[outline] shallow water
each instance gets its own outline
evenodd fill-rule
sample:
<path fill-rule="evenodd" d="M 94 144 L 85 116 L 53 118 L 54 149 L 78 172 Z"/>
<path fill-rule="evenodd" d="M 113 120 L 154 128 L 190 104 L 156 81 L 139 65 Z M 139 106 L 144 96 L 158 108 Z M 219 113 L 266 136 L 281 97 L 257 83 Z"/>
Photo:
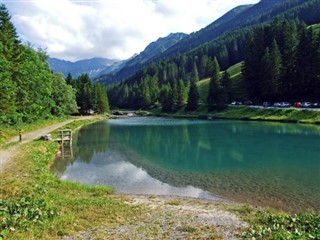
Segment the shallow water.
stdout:
<path fill-rule="evenodd" d="M 114 186 L 117 192 L 132 194 L 174 195 L 214 199 L 227 199 L 291 211 L 320 210 L 320 128 L 316 126 L 309 126 L 294 124 L 230 121 L 183 120 L 159 118 L 125 118 L 96 123 L 80 130 L 73 142 L 73 159 L 56 159 L 55 170 L 56 174 L 62 178 L 89 184 L 104 184 Z"/>

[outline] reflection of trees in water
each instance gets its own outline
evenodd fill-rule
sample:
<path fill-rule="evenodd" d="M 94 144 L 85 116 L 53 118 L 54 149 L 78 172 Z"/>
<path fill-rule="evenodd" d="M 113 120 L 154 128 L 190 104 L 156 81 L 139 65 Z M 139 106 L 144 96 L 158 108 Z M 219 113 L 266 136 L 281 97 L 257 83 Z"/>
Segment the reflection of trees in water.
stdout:
<path fill-rule="evenodd" d="M 315 144 L 318 140 L 318 132 L 313 133 L 308 127 L 291 124 L 273 124 L 238 122 L 233 123 L 215 123 L 218 125 L 204 124 L 190 124 L 170 126 L 124 126 L 111 129 L 111 133 L 113 137 L 121 139 L 128 149 L 131 155 L 138 155 L 131 158 L 134 164 L 145 169 L 153 177 L 174 186 L 183 186 L 192 185 L 214 193 L 229 196 L 235 194 L 234 200 L 246 199 L 252 203 L 268 201 L 271 206 L 284 208 L 286 204 L 291 204 L 298 209 L 302 209 L 307 206 L 317 210 L 316 203 L 319 199 L 319 190 L 309 190 L 320 180 L 318 155 L 319 151 Z M 310 143 L 308 151 L 299 148 L 301 143 Z M 302 204 L 300 195 L 308 196 Z M 296 151 L 292 151 L 292 146 L 296 146 Z"/>
<path fill-rule="evenodd" d="M 105 153 L 108 149 L 108 143 L 110 135 L 110 129 L 109 125 L 104 122 L 98 122 L 80 129 L 75 138 L 73 145 L 74 155 L 74 159 L 78 159 L 81 161 L 89 163 L 93 159 L 94 154 L 99 153 Z"/>
<path fill-rule="evenodd" d="M 65 144 L 61 146 L 60 147 L 60 152 L 54 162 L 52 166 L 52 170 L 53 170 L 56 176 L 60 177 L 65 171 L 68 165 L 69 165 L 73 162 L 72 151 L 72 146 L 68 145 L 70 144 Z M 64 155 L 65 151 L 66 151 L 70 152 L 70 156 L 66 157 Z"/>
<path fill-rule="evenodd" d="M 319 189 L 312 189 L 316 182 L 320 182 L 320 176 L 319 172 L 320 164 L 318 159 L 319 149 L 316 144 L 319 140 L 319 128 L 289 124 L 216 121 L 217 122 L 202 122 L 198 124 L 186 123 L 170 125 L 139 125 L 135 126 L 121 125 L 109 125 L 105 122 L 97 123 L 81 129 L 75 137 L 73 145 L 75 158 L 86 162 L 90 162 L 95 153 L 105 153 L 110 145 L 115 142 L 119 149 L 128 155 L 128 159 L 138 167 L 143 167 L 153 177 L 174 186 L 183 186 L 192 185 L 222 196 L 228 196 L 237 200 L 246 199 L 251 202 L 268 200 L 271 204 L 274 200 L 274 206 L 280 202 L 297 207 L 301 204 L 299 195 L 307 196 L 304 204 L 316 209 L 315 204 L 319 198 Z M 302 142 L 308 149 L 301 149 Z M 294 151 L 289 150 L 296 146 Z M 288 143 L 292 147 L 288 149 Z"/>

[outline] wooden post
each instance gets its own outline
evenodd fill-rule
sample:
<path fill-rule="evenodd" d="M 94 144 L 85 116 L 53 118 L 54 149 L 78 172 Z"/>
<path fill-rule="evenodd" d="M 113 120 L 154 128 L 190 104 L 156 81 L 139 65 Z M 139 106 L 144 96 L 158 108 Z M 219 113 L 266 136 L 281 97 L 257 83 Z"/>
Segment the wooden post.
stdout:
<path fill-rule="evenodd" d="M 19 129 L 19 141 L 22 141 L 22 131 L 23 130 Z"/>
<path fill-rule="evenodd" d="M 72 130 L 68 129 L 64 130 L 59 130 L 60 133 L 60 137 L 59 141 L 61 141 L 61 145 L 64 145 L 65 140 L 67 142 L 69 142 L 69 145 L 72 145 Z"/>

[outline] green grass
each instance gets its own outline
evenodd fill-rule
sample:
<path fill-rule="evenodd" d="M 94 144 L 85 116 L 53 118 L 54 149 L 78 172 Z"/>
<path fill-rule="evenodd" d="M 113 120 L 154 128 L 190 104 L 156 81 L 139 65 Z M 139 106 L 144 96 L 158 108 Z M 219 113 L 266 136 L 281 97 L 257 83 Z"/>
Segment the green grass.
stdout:
<path fill-rule="evenodd" d="M 286 122 L 301 123 L 320 124 L 320 111 L 315 111 L 303 110 L 291 108 L 286 109 L 272 108 L 268 109 L 260 108 L 255 108 L 244 106 L 237 106 L 235 107 L 229 107 L 223 111 L 217 113 L 213 113 L 213 118 L 232 119 L 246 120 L 265 121 L 273 121 Z"/>
<path fill-rule="evenodd" d="M 228 68 L 227 70 L 230 75 L 231 78 L 232 88 L 236 96 L 238 96 L 241 98 L 245 98 L 244 94 L 246 93 L 245 87 L 243 83 L 243 76 L 241 71 L 242 69 L 243 62 L 240 62 Z M 200 105 L 203 104 L 205 105 L 207 101 L 208 89 L 209 91 L 210 78 L 206 78 L 199 81 L 197 84 L 198 89 L 200 97 Z M 231 99 L 234 100 L 236 99 Z"/>
<path fill-rule="evenodd" d="M 228 68 L 227 71 L 230 75 L 231 79 L 235 78 L 237 76 L 241 73 L 241 69 L 242 69 L 243 62 L 240 62 Z"/>
<path fill-rule="evenodd" d="M 71 234 L 82 229 L 93 229 L 98 225 L 107 227 L 117 225 L 120 218 L 126 221 L 132 221 L 140 211 L 138 207 L 131 207 L 124 203 L 124 201 L 111 195 L 113 189 L 106 186 L 87 186 L 82 184 L 65 181 L 61 181 L 52 174 L 50 167 L 53 163 L 53 160 L 59 144 L 55 142 L 36 141 L 22 146 L 21 155 L 12 162 L 1 175 L 0 183 L 0 238 L 9 239 L 58 239 L 59 236 Z M 65 127 L 75 129 L 84 124 L 88 124 L 90 121 L 76 121 Z"/>

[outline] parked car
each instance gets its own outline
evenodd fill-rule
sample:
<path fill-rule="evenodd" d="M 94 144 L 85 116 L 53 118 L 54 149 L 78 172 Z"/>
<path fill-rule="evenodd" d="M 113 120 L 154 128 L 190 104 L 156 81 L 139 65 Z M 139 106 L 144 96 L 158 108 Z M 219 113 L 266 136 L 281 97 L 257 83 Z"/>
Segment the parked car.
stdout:
<path fill-rule="evenodd" d="M 234 101 L 230 104 L 233 105 L 242 105 L 242 102 L 236 101 Z"/>
<path fill-rule="evenodd" d="M 270 102 L 263 102 L 263 107 L 268 108 L 266 107 L 271 107 L 274 105 Z"/>
<path fill-rule="evenodd" d="M 316 102 L 312 104 L 312 107 L 315 108 L 320 108 L 320 102 Z"/>
<path fill-rule="evenodd" d="M 287 108 L 291 106 L 291 104 L 287 102 L 281 102 L 280 104 L 279 102 L 279 107 L 283 108 Z"/>
<path fill-rule="evenodd" d="M 302 107 L 302 103 L 300 102 L 295 102 L 293 106 L 296 108 L 301 108 Z"/>
<path fill-rule="evenodd" d="M 273 106 L 276 107 L 280 107 L 280 102 L 276 102 L 276 104 L 275 102 Z"/>
<path fill-rule="evenodd" d="M 300 107 L 305 108 L 310 108 L 312 104 L 310 103 L 312 102 L 302 102 L 302 106 Z"/>
<path fill-rule="evenodd" d="M 245 100 L 244 105 L 252 105 L 253 104 L 252 101 L 246 101 Z"/>

